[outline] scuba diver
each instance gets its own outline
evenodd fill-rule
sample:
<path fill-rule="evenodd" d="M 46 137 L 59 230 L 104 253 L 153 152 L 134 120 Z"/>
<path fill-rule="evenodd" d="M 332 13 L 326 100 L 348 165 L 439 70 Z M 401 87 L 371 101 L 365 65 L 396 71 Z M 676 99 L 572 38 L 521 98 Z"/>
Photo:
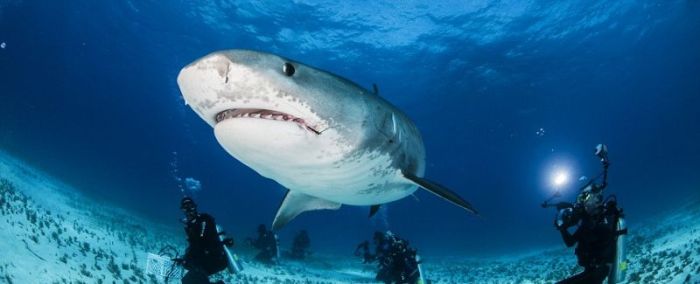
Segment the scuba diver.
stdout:
<path fill-rule="evenodd" d="M 260 224 L 257 229 L 258 237 L 254 240 L 248 238 L 249 244 L 261 251 L 254 257 L 257 261 L 268 264 L 275 264 L 278 259 L 278 242 L 276 234 L 273 231 L 267 230 L 266 225 Z"/>
<path fill-rule="evenodd" d="M 375 256 L 370 252 L 369 246 L 369 242 L 367 241 L 363 241 L 362 243 L 358 244 L 358 245 L 355 250 L 354 255 L 357 256 L 361 256 L 363 260 L 362 261 L 363 264 L 367 264 L 372 262 L 375 260 Z"/>
<path fill-rule="evenodd" d="M 294 238 L 290 256 L 294 259 L 303 259 L 310 254 L 308 250 L 310 246 L 310 240 L 308 234 L 306 230 L 301 230 Z"/>
<path fill-rule="evenodd" d="M 375 254 L 369 253 L 369 243 L 366 241 L 358 245 L 355 254 L 359 255 L 361 250 L 363 250 L 363 263 L 369 263 L 375 261 L 378 263 L 378 271 L 375 279 L 386 284 L 395 283 L 409 283 L 414 284 L 423 282 L 422 276 L 420 270 L 420 262 L 416 250 L 410 247 L 408 241 L 401 239 L 388 231 L 385 233 L 375 232 L 374 236 L 375 246 Z"/>
<path fill-rule="evenodd" d="M 554 225 L 560 233 L 567 248 L 577 245 L 575 251 L 578 264 L 584 268 L 583 272 L 558 282 L 562 284 L 574 284 L 578 283 L 593 284 L 600 284 L 608 277 L 608 283 L 615 283 L 624 277 L 618 266 L 623 257 L 621 236 L 627 233 L 624 223 L 622 209 L 618 208 L 615 196 L 610 196 L 604 200 L 603 190 L 607 187 L 608 168 L 610 164 L 607 155 L 607 147 L 601 144 L 596 147 L 596 154 L 601 160 L 603 166 L 602 183 L 595 184 L 597 178 L 591 179 L 580 191 L 574 204 L 564 202 L 550 204 L 548 200 L 543 203 L 542 207 L 557 207 L 558 213 Z M 578 225 L 573 234 L 569 232 L 569 228 Z"/>
<path fill-rule="evenodd" d="M 379 231 L 376 231 L 373 236 L 373 241 L 375 245 L 375 252 L 373 255 L 370 250 L 368 241 L 364 241 L 357 246 L 354 252 L 354 256 L 361 256 L 363 260 L 362 263 L 365 264 L 370 263 L 374 261 L 381 255 L 387 252 L 388 247 L 385 234 Z"/>
<path fill-rule="evenodd" d="M 185 231 L 187 236 L 188 246 L 183 257 L 174 259 L 174 262 L 180 264 L 188 271 L 182 279 L 182 284 L 210 284 L 209 276 L 226 269 L 229 263 L 225 246 L 233 246 L 233 239 L 229 238 L 223 239 L 213 217 L 205 213 L 198 213 L 197 206 L 193 199 L 189 197 L 184 197 L 181 201 L 181 209 L 185 215 L 183 222 L 185 226 Z M 223 281 L 213 282 L 219 284 L 223 284 Z"/>

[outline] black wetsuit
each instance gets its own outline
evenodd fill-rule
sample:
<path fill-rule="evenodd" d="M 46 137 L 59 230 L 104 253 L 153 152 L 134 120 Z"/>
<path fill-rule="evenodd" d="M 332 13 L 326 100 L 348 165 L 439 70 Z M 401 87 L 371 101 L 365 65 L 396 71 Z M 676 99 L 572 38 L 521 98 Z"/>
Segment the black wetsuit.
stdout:
<path fill-rule="evenodd" d="M 274 232 L 267 230 L 259 232 L 257 240 L 252 241 L 252 245 L 261 251 L 255 257 L 256 260 L 264 263 L 273 264 L 277 256 L 278 251 L 277 243 L 277 239 Z"/>
<path fill-rule="evenodd" d="M 416 250 L 409 247 L 408 242 L 396 237 L 392 237 L 384 241 L 378 246 L 378 250 L 376 258 L 378 262 L 379 269 L 375 279 L 387 284 L 392 283 L 408 283 L 412 284 L 417 282 L 420 277 L 418 269 L 418 263 L 416 260 Z"/>
<path fill-rule="evenodd" d="M 374 261 L 376 256 L 372 254 L 371 253 L 369 249 L 369 243 L 368 241 L 364 241 L 357 246 L 354 254 L 357 256 L 362 256 L 363 260 L 362 262 L 365 263 L 370 263 Z"/>
<path fill-rule="evenodd" d="M 182 279 L 182 284 L 209 284 L 208 276 L 223 270 L 227 267 L 227 259 L 216 229 L 216 224 L 212 215 L 204 214 L 198 214 L 195 219 L 186 223 L 185 228 L 187 239 L 189 245 L 183 258 L 183 265 L 188 271 Z"/>
<path fill-rule="evenodd" d="M 291 257 L 297 259 L 301 259 L 305 258 L 308 253 L 307 250 L 309 248 L 310 244 L 310 240 L 308 234 L 304 231 L 298 234 L 295 238 L 293 242 L 293 244 L 291 252 Z"/>
<path fill-rule="evenodd" d="M 566 279 L 557 283 L 562 284 L 599 284 L 608 276 L 615 256 L 617 233 L 616 220 L 603 215 L 597 218 L 584 214 L 580 224 L 574 234 L 570 234 L 564 227 L 560 229 L 563 240 L 568 247 L 578 244 L 575 251 L 578 260 L 578 264 L 584 268 L 583 272 Z"/>

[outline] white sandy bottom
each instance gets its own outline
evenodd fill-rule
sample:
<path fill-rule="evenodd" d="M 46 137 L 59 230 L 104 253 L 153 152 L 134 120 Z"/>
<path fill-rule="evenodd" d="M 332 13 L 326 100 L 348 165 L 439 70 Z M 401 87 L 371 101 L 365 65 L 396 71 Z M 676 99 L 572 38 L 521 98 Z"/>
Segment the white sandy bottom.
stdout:
<path fill-rule="evenodd" d="M 0 151 L 0 246 L 0 283 L 163 283 L 145 272 L 147 254 L 156 252 L 165 245 L 172 245 L 181 251 L 185 246 L 181 228 L 154 223 L 118 208 L 108 207 L 78 194 L 76 190 Z M 629 283 L 698 283 L 700 272 L 700 206 L 697 202 L 684 207 L 638 229 L 633 227 L 628 237 Z M 423 266 L 426 277 L 434 283 L 552 283 L 578 271 L 572 249 L 565 249 L 561 248 L 543 250 L 526 255 L 513 255 L 489 259 L 451 258 L 435 258 L 423 251 L 425 262 Z M 363 265 L 353 256 L 330 256 L 316 253 L 306 261 L 283 260 L 279 266 L 269 266 L 251 261 L 254 252 L 244 247 L 236 249 L 244 261 L 244 271 L 239 276 L 221 273 L 212 278 L 223 279 L 230 283 L 374 283 L 374 265 Z"/>

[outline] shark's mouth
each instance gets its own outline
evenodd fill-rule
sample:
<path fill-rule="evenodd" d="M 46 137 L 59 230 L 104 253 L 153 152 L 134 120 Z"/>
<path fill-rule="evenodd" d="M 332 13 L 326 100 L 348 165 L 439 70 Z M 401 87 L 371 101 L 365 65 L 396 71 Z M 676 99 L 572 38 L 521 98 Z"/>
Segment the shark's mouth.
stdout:
<path fill-rule="evenodd" d="M 320 135 L 322 131 L 318 131 L 313 127 L 307 124 L 304 119 L 285 113 L 277 111 L 264 109 L 258 109 L 246 108 L 244 109 L 230 109 L 219 112 L 215 117 L 216 124 L 227 119 L 243 118 L 264 119 L 284 122 L 295 123 L 303 129 L 310 131 L 317 135 Z"/>

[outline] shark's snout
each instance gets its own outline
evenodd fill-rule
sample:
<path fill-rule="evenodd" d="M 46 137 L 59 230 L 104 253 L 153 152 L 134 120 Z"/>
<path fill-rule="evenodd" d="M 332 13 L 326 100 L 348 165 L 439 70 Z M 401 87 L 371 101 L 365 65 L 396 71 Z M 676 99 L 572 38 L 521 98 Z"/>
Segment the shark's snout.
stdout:
<path fill-rule="evenodd" d="M 232 62 L 228 57 L 222 54 L 214 53 L 197 60 L 183 68 L 178 75 L 177 82 L 180 88 L 183 98 L 187 104 L 191 106 L 199 116 L 213 126 L 215 123 L 215 116 L 219 111 L 223 110 L 221 106 L 217 106 L 220 102 L 219 95 L 224 91 L 229 80 L 229 75 Z"/>
<path fill-rule="evenodd" d="M 221 85 L 227 83 L 228 79 L 229 68 L 232 62 L 229 58 L 221 54 L 210 54 L 184 67 L 180 72 L 177 79 L 179 85 L 190 83 L 197 83 L 201 84 L 203 79 L 211 83 L 218 83 L 213 80 L 220 80 L 217 85 Z"/>
<path fill-rule="evenodd" d="M 183 68 L 178 76 L 178 83 L 185 101 L 204 120 L 213 127 L 225 119 L 243 119 L 238 121 L 256 123 L 261 121 L 252 118 L 276 121 L 280 123 L 289 122 L 296 124 L 302 129 L 319 135 L 327 128 L 327 124 L 314 114 L 306 102 L 299 94 L 310 94 L 294 82 L 293 72 L 286 69 L 284 64 L 277 65 L 277 60 L 271 57 L 269 62 L 260 59 L 260 56 L 250 52 L 240 51 L 236 52 L 229 51 L 212 53 L 199 59 Z"/>

